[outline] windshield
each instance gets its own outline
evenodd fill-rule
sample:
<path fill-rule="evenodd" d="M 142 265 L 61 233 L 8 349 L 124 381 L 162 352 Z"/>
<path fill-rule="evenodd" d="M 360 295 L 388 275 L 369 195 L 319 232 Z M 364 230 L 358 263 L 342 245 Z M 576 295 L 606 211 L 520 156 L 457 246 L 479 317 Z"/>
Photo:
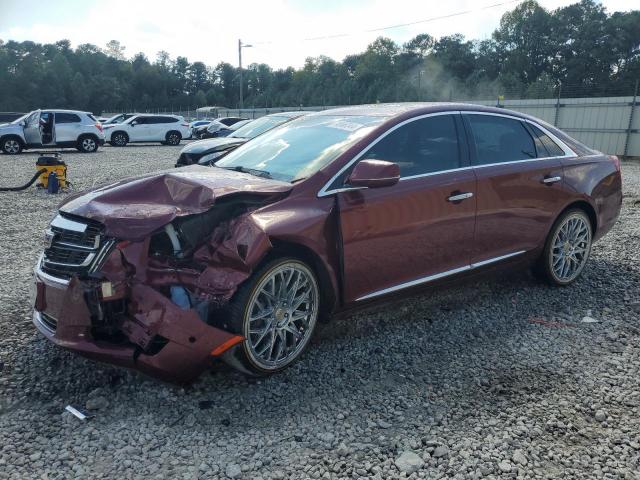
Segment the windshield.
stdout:
<path fill-rule="evenodd" d="M 31 112 L 22 116 L 11 122 L 9 123 L 13 124 L 17 124 L 21 122 L 27 118 L 33 112 Z"/>
<path fill-rule="evenodd" d="M 118 123 L 122 121 L 124 117 L 124 115 L 120 114 L 109 118 L 109 119 L 104 122 L 105 124 L 109 124 Z"/>
<path fill-rule="evenodd" d="M 230 137 L 251 139 L 275 127 L 284 123 L 293 118 L 282 116 L 265 116 L 253 121 L 248 124 L 244 124 L 229 136 Z"/>
<path fill-rule="evenodd" d="M 285 181 L 296 181 L 311 175 L 326 165 L 384 121 L 384 117 L 319 115 L 306 117 L 282 126 L 264 134 L 233 151 L 216 163 L 216 167 L 235 169 L 251 169 L 265 172 L 272 178 Z"/>
<path fill-rule="evenodd" d="M 243 127 L 249 123 L 253 122 L 253 120 L 241 120 L 243 121 L 239 121 L 230 126 L 226 127 L 228 129 L 232 131 L 236 131 Z"/>

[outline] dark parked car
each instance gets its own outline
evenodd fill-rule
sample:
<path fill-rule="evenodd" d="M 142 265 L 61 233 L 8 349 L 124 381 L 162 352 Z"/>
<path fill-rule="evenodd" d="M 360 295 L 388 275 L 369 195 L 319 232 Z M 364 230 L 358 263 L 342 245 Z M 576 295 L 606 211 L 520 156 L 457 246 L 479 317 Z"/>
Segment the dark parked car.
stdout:
<path fill-rule="evenodd" d="M 206 124 L 192 128 L 192 138 L 197 139 L 212 138 L 214 133 L 222 129 L 226 129 L 239 122 L 246 121 L 249 119 L 237 117 L 223 117 L 212 121 L 211 121 Z"/>
<path fill-rule="evenodd" d="M 216 357 L 245 372 L 258 375 L 278 372 L 299 358 L 318 323 L 333 314 L 419 291 L 422 287 L 499 267 L 521 268 L 532 265 L 541 277 L 555 286 L 573 283 L 585 267 L 593 244 L 614 226 L 622 203 L 619 159 L 591 150 L 543 121 L 507 110 L 460 104 L 398 104 L 342 108 L 315 113 L 261 135 L 230 153 L 213 167 L 194 166 L 127 179 L 68 199 L 47 229 L 45 253 L 36 266 L 34 324 L 52 342 L 87 356 L 178 381 L 192 380 Z"/>
<path fill-rule="evenodd" d="M 267 115 L 242 126 L 225 137 L 202 140 L 190 143 L 183 148 L 175 166 L 179 167 L 197 163 L 201 165 L 212 165 L 229 152 L 251 139 L 256 137 L 261 134 L 296 118 L 303 116 L 307 112 L 296 111 Z"/>

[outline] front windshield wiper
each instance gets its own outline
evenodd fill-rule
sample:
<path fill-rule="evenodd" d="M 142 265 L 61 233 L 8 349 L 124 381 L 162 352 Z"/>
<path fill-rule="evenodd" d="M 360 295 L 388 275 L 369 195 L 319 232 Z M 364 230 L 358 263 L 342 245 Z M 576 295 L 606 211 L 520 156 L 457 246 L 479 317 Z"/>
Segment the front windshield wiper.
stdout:
<path fill-rule="evenodd" d="M 270 172 L 263 170 L 255 169 L 242 166 L 231 166 L 229 167 L 219 167 L 225 169 L 232 170 L 237 172 L 246 173 L 256 176 L 264 178 L 272 179 Z"/>

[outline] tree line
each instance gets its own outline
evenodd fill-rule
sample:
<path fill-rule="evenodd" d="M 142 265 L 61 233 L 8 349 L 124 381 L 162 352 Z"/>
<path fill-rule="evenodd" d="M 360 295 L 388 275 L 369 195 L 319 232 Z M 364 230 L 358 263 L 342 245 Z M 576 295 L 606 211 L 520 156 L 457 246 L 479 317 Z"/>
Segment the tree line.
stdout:
<path fill-rule="evenodd" d="M 467 40 L 459 34 L 435 38 L 426 32 L 401 45 L 383 37 L 378 38 L 361 53 L 349 55 L 340 62 L 327 57 L 308 58 L 302 68 L 274 69 L 265 64 L 253 63 L 243 70 L 245 107 L 340 105 L 396 101 L 435 100 L 492 97 L 523 98 L 553 96 L 564 86 L 566 95 L 586 93 L 590 95 L 633 94 L 632 84 L 640 77 L 640 10 L 609 13 L 596 0 L 585 0 L 550 12 L 533 0 L 527 0 L 505 14 L 489 39 L 480 41 Z M 0 111 L 26 111 L 42 107 L 79 109 L 95 112 L 135 109 L 173 109 L 210 105 L 237 108 L 239 98 L 238 68 L 224 61 L 211 68 L 200 61 L 192 62 L 182 56 L 173 59 L 163 50 L 151 62 L 142 52 L 126 59 L 124 46 L 112 39 L 103 49 L 89 43 L 72 48 L 68 39 L 46 44 L 0 40 Z"/>

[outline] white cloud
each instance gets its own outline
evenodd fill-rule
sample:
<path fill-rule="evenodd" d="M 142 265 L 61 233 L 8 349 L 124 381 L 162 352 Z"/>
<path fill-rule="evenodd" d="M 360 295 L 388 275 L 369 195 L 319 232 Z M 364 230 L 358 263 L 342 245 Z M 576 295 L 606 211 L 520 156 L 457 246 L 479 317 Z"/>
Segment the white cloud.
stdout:
<path fill-rule="evenodd" d="M 0 24 L 0 38 L 49 42 L 67 38 L 74 44 L 91 43 L 102 46 L 111 39 L 117 39 L 127 47 L 129 57 L 140 50 L 153 60 L 157 51 L 166 50 L 174 57 L 180 55 L 212 65 L 225 61 L 237 64 L 237 38 L 255 46 L 243 50 L 243 64 L 247 65 L 253 62 L 267 63 L 273 67 L 301 66 L 307 56 L 325 55 L 340 60 L 346 55 L 363 51 L 370 42 L 380 35 L 389 36 L 401 44 L 421 32 L 427 32 L 437 37 L 457 33 L 473 39 L 487 38 L 497 26 L 503 13 L 515 7 L 516 3 L 483 10 L 479 8 L 496 1 L 452 0 L 443 3 L 432 0 L 382 0 L 339 2 L 311 2 L 276 0 L 243 0 L 235 2 L 192 1 L 179 3 L 174 0 L 112 0 L 97 2 L 82 1 L 74 6 L 52 1 L 48 6 L 55 13 L 56 21 L 49 24 L 40 20 L 29 24 L 29 15 L 20 16 L 9 25 Z M 380 32 L 365 32 L 371 29 L 464 11 L 473 10 L 470 14 Z M 607 0 L 603 3 L 612 11 L 633 8 L 634 0 Z M 569 4 L 572 0 L 540 0 L 541 4 L 549 9 Z M 344 33 L 350 35 L 319 41 L 303 41 L 307 38 Z"/>

